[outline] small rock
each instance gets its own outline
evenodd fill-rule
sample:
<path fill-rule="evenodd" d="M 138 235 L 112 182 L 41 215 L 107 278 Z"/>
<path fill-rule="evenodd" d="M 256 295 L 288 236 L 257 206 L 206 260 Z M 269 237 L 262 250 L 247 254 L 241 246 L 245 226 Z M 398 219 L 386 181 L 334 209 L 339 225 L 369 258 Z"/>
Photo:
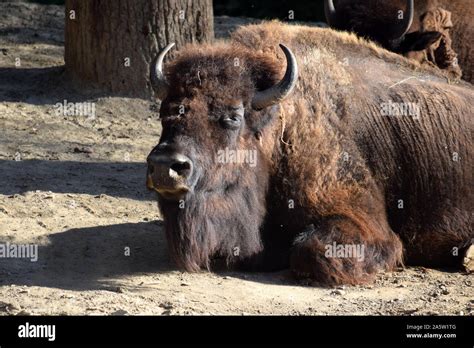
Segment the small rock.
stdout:
<path fill-rule="evenodd" d="M 126 311 L 122 309 L 121 309 L 119 310 L 118 310 L 114 312 L 113 312 L 109 315 L 118 316 L 122 316 L 130 314 Z"/>
<path fill-rule="evenodd" d="M 73 150 L 74 153 L 84 153 L 89 154 L 93 153 L 93 149 L 89 147 L 75 147 Z"/>
<path fill-rule="evenodd" d="M 64 294 L 60 296 L 60 298 L 73 299 L 75 298 L 75 296 L 71 294 Z"/>
<path fill-rule="evenodd" d="M 18 311 L 20 308 L 15 305 L 11 303 L 4 302 L 0 302 L 0 312 L 4 312 L 11 313 L 15 311 Z"/>
<path fill-rule="evenodd" d="M 54 199 L 54 193 L 52 191 L 48 191 L 44 193 L 43 198 L 46 199 Z"/>
<path fill-rule="evenodd" d="M 402 311 L 403 314 L 407 314 L 410 315 L 418 311 L 419 309 L 420 308 L 416 308 L 414 309 L 409 309 Z"/>
<path fill-rule="evenodd" d="M 117 287 L 115 287 L 111 289 L 111 291 L 119 293 L 126 293 L 126 290 L 123 288 L 119 286 Z"/>
<path fill-rule="evenodd" d="M 166 303 L 162 303 L 158 306 L 167 310 L 169 310 L 173 309 L 174 306 L 173 305 L 171 302 L 164 302 Z"/>
<path fill-rule="evenodd" d="M 334 290 L 330 293 L 333 295 L 345 295 L 345 291 L 340 289 L 335 289 L 337 290 Z"/>
<path fill-rule="evenodd" d="M 463 265 L 468 273 L 474 272 L 474 245 L 472 245 L 466 250 L 465 255 L 463 261 Z"/>

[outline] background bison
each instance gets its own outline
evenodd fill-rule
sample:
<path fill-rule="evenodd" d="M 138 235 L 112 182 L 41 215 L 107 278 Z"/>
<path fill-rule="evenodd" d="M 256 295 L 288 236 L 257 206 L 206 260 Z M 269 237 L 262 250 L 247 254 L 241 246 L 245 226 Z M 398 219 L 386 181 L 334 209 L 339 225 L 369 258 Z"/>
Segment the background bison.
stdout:
<path fill-rule="evenodd" d="M 474 18 L 474 4 L 469 0 L 437 0 L 438 6 L 451 12 L 453 26 L 451 30 L 452 46 L 458 56 L 459 64 L 463 72 L 463 79 L 472 83 L 474 83 L 474 51 L 471 44 L 474 40 L 474 23 L 472 19 Z M 423 0 L 428 2 L 435 0 Z"/>
<path fill-rule="evenodd" d="M 469 24 L 462 27 L 457 24 L 453 31 L 453 23 L 463 23 L 464 18 L 471 18 L 460 9 L 465 7 L 468 13 L 472 10 L 467 3 L 460 4 L 464 1 L 452 1 L 460 5 L 449 7 L 456 10 L 452 13 L 436 0 L 393 0 L 389 1 L 373 0 L 366 1 L 350 0 L 325 0 L 326 17 L 331 26 L 337 29 L 352 31 L 362 36 L 380 43 L 383 47 L 406 56 L 419 62 L 436 65 L 452 78 L 460 78 L 462 74 L 461 68 L 470 70 L 469 54 L 465 49 L 459 58 L 461 67 L 459 66 L 457 49 L 462 47 L 458 40 L 454 46 L 452 37 L 466 37 L 465 33 L 470 31 Z M 466 80 L 470 79 L 468 72 Z"/>
<path fill-rule="evenodd" d="M 161 55 L 152 73 L 158 93 L 164 98 L 160 110 L 163 126 L 160 143 L 148 157 L 148 187 L 157 190 L 171 252 L 179 267 L 193 271 L 209 267 L 216 256 L 246 267 L 278 269 L 289 265 L 297 276 L 312 278 L 324 285 L 355 284 L 368 280 L 380 269 L 389 270 L 403 263 L 431 266 L 461 265 L 461 256 L 452 250 L 465 251 L 473 239 L 472 222 L 472 140 L 470 136 L 473 91 L 467 85 L 449 86 L 435 70 L 422 69 L 418 66 L 350 35 L 329 30 L 270 23 L 257 26 L 244 27 L 234 33 L 232 43 L 186 47 L 161 74 Z M 218 150 L 256 151 L 258 160 L 255 169 L 244 163 L 218 163 Z M 365 257 L 327 257 L 328 246 L 360 245 Z M 385 113 L 387 103 L 419 106 L 405 115 L 395 108 Z M 281 54 L 276 49 L 283 41 L 295 54 L 283 47 L 287 63 L 285 76 L 281 77 L 282 65 Z M 297 66 L 301 73 L 296 81 Z"/>

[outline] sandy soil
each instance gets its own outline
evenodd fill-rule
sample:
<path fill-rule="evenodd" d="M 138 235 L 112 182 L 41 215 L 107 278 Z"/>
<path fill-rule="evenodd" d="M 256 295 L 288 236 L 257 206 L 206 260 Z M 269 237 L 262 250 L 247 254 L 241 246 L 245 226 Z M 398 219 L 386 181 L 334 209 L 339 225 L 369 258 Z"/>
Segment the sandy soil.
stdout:
<path fill-rule="evenodd" d="M 331 289 L 317 288 L 297 283 L 285 272 L 263 274 L 230 272 L 189 274 L 177 271 L 168 258 L 161 217 L 153 196 L 145 188 L 145 157 L 158 140 L 161 128 L 155 110 L 156 106 L 145 100 L 107 97 L 99 93 L 75 91 L 63 77 L 63 9 L 59 7 L 0 3 L 0 243 L 33 243 L 39 245 L 39 260 L 0 258 L 0 315 L 37 314 L 55 315 L 96 314 L 317 314 L 355 315 L 378 314 L 441 314 L 474 315 L 474 277 L 460 273 L 419 268 L 410 268 L 389 274 L 380 274 L 374 285 Z M 58 115 L 55 104 L 64 100 L 75 102 L 94 102 L 96 109 L 95 117 Z M 220 17 L 215 19 L 219 37 L 223 37 L 237 25 L 249 21 L 244 19 Z M 21 67 L 15 67 L 16 58 L 21 58 Z"/>

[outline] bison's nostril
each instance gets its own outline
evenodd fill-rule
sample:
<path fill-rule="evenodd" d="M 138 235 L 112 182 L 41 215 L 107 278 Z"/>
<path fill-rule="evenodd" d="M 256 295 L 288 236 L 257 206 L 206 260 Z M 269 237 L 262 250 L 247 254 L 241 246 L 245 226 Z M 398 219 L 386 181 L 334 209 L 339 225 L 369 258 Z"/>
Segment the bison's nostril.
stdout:
<path fill-rule="evenodd" d="M 188 178 L 192 176 L 193 170 L 193 163 L 187 156 L 177 153 L 166 153 L 154 152 L 147 157 L 148 164 L 148 175 L 153 178 L 155 185 L 162 186 L 166 186 L 170 187 L 175 186 L 185 185 Z"/>
<path fill-rule="evenodd" d="M 188 170 L 189 171 L 191 168 L 191 164 L 188 162 L 177 162 L 173 164 L 169 167 L 181 176 L 186 176 Z"/>

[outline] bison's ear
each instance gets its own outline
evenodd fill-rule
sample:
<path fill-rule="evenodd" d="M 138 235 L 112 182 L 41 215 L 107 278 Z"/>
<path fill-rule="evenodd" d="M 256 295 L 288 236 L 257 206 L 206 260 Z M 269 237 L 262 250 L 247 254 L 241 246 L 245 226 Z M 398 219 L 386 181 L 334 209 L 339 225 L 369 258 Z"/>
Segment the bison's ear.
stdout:
<path fill-rule="evenodd" d="M 413 51 L 422 51 L 428 48 L 434 43 L 439 40 L 442 35 L 442 33 L 435 31 L 422 32 L 416 31 L 418 32 L 413 32 L 405 35 L 404 39 L 397 50 L 399 53 L 404 54 Z"/>
<path fill-rule="evenodd" d="M 274 105 L 259 112 L 252 109 L 246 116 L 246 123 L 248 127 L 253 133 L 262 132 L 267 125 L 274 119 L 279 118 L 280 109 L 279 105 Z"/>

